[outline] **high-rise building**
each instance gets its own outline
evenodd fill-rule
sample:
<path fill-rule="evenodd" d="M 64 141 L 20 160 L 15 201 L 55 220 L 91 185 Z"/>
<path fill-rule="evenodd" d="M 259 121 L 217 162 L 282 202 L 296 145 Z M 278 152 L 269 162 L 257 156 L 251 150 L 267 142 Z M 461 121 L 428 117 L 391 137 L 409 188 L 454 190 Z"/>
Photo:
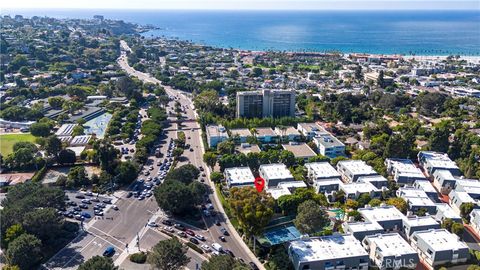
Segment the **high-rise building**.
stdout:
<path fill-rule="evenodd" d="M 295 90 L 274 90 L 264 89 L 266 90 L 237 92 L 237 99 L 236 97 L 237 104 L 236 113 L 237 117 L 255 118 L 270 117 L 278 118 L 279 117 L 289 116 L 293 117 L 295 114 Z"/>

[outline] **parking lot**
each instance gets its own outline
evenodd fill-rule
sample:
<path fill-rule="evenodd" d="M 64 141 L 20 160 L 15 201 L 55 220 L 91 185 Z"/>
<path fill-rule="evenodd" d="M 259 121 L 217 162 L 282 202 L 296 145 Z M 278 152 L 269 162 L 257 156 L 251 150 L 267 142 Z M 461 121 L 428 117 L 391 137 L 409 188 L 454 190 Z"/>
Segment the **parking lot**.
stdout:
<path fill-rule="evenodd" d="M 96 193 L 87 192 L 65 191 L 66 196 L 65 197 L 66 205 L 65 209 L 61 209 L 63 216 L 70 219 L 74 219 L 78 221 L 82 221 L 87 222 L 95 217 L 102 218 L 111 210 L 115 211 L 119 208 L 112 204 L 114 198 L 110 196 L 100 195 Z"/>

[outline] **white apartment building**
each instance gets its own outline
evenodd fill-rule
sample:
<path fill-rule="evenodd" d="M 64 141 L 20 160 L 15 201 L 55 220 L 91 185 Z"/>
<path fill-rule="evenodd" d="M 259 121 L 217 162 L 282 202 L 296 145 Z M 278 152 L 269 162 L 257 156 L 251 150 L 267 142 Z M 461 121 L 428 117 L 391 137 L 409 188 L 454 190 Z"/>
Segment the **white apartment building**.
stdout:
<path fill-rule="evenodd" d="M 362 242 L 362 244 L 369 254 L 370 259 L 380 270 L 389 269 L 395 269 L 395 270 L 403 268 L 411 269 L 415 269 L 419 261 L 419 257 L 416 251 L 397 233 L 391 233 L 387 234 L 379 234 L 366 236 Z"/>
<path fill-rule="evenodd" d="M 341 161 L 337 163 L 337 170 L 341 175 L 345 182 L 356 182 L 359 177 L 366 176 L 375 176 L 379 174 L 370 166 L 361 160 L 344 160 L 346 161 Z"/>
<path fill-rule="evenodd" d="M 260 165 L 259 169 L 259 173 L 261 177 L 265 180 L 266 186 L 268 188 L 272 187 L 276 187 L 282 182 L 286 182 L 295 181 L 292 175 L 286 166 L 286 165 L 278 163 L 279 164 L 266 164 Z"/>
<path fill-rule="evenodd" d="M 416 167 L 412 161 L 408 159 L 386 159 L 385 162 L 387 169 L 387 171 L 399 185 L 412 185 L 415 181 L 420 180 L 427 180 L 420 169 Z"/>
<path fill-rule="evenodd" d="M 357 239 L 351 235 L 334 235 L 297 240 L 290 242 L 290 246 L 288 248 L 288 253 L 295 270 L 332 269 L 353 270 L 367 270 L 369 265 L 369 259 L 368 254 Z"/>
<path fill-rule="evenodd" d="M 221 142 L 226 141 L 229 137 L 227 131 L 223 126 L 219 125 L 207 125 L 206 128 L 206 133 L 208 145 L 210 147 L 215 147 Z"/>
<path fill-rule="evenodd" d="M 225 169 L 224 174 L 226 183 L 227 183 L 228 188 L 237 187 L 254 186 L 254 182 L 255 178 L 252 173 L 249 167 L 235 167 L 233 168 L 229 168 Z"/>

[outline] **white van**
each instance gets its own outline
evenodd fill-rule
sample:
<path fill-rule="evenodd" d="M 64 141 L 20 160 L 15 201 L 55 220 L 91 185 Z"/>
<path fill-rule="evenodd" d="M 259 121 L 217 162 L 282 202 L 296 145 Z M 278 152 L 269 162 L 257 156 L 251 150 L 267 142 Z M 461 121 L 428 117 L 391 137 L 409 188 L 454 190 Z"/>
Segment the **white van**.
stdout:
<path fill-rule="evenodd" d="M 213 249 L 219 252 L 223 252 L 223 248 L 220 244 L 216 243 L 213 243 L 212 246 Z"/>

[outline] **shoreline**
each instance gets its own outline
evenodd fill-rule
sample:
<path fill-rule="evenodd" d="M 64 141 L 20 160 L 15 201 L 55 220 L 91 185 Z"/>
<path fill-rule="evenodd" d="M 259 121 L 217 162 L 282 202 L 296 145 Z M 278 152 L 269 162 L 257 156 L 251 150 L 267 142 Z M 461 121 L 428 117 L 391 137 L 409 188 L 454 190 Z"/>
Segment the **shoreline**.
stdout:
<path fill-rule="evenodd" d="M 281 53 L 288 54 L 297 54 L 324 55 L 328 55 L 339 54 L 345 57 L 349 55 L 365 56 L 370 57 L 385 57 L 402 58 L 406 60 L 429 61 L 439 61 L 446 60 L 450 56 L 460 55 L 460 60 L 466 60 L 467 62 L 476 63 L 480 64 L 480 55 L 464 55 L 460 54 L 432 55 L 409 55 L 398 53 L 376 53 L 354 52 L 347 52 L 337 51 L 333 50 L 329 52 L 311 51 L 305 51 L 297 50 L 299 51 L 279 50 L 252 50 L 222 46 L 210 45 L 202 43 L 195 42 L 191 40 L 187 40 L 176 37 L 158 36 L 154 35 L 146 36 L 146 34 L 151 31 L 147 31 L 139 34 L 148 39 L 154 39 L 175 40 L 189 43 L 196 46 L 201 46 L 214 48 L 218 49 L 229 50 L 233 50 L 237 51 L 241 53 L 260 54 L 271 52 Z"/>

